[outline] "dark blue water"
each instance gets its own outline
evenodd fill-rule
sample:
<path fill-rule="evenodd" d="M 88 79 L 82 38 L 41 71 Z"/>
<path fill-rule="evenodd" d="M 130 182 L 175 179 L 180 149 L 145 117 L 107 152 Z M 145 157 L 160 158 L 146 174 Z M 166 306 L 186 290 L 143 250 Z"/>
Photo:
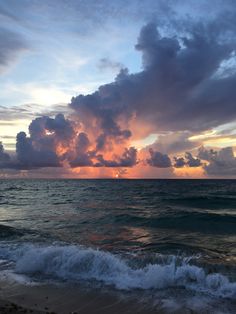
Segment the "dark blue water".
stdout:
<path fill-rule="evenodd" d="M 47 278 L 64 281 L 94 280 L 118 289 L 165 289 L 169 287 L 183 288 L 208 294 L 215 297 L 235 299 L 236 293 L 236 180 L 0 180 L 0 256 L 2 260 L 2 271 L 8 270 L 34 278 Z"/>

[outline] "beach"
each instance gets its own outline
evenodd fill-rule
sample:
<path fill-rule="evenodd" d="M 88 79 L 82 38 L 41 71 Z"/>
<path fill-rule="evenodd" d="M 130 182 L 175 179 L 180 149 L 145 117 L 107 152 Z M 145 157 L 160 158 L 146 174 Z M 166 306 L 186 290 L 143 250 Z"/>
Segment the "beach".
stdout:
<path fill-rule="evenodd" d="M 131 293 L 121 294 L 112 292 L 107 289 L 102 290 L 100 289 L 84 289 L 83 287 L 73 286 L 62 287 L 61 285 L 47 285 L 28 287 L 17 284 L 12 286 L 5 290 L 5 294 L 3 294 L 0 304 L 3 313 L 32 313 L 37 314 L 44 313 L 51 314 L 55 313 L 60 314 L 108 314 L 112 313 L 116 314 L 123 313 L 158 314 L 156 313 L 164 314 L 173 313 L 178 314 L 203 313 L 201 314 L 213 313 L 214 308 L 217 308 L 218 313 L 234 313 L 236 306 L 235 302 L 229 303 L 222 300 L 210 300 L 204 296 L 200 297 L 193 294 L 189 294 L 187 299 L 182 293 L 177 293 L 171 290 L 169 297 L 157 299 L 152 296 L 139 293 L 138 296 Z M 172 301 L 170 298 L 172 294 Z"/>

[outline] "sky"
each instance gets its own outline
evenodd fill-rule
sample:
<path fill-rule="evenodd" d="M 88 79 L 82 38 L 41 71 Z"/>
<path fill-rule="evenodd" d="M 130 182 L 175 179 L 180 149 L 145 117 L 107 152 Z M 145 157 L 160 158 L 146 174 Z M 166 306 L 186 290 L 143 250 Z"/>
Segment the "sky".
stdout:
<path fill-rule="evenodd" d="M 43 0 L 0 0 L 0 178 L 183 178 L 236 178 L 236 9 L 234 0 L 191 1 L 133 0 Z"/>

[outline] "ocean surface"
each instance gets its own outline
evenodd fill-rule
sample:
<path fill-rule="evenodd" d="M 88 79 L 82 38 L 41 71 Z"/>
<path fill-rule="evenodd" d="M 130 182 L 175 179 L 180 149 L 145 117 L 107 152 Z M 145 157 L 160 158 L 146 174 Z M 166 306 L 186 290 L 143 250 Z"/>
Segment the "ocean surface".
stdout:
<path fill-rule="evenodd" d="M 98 287 L 119 293 L 123 296 L 129 294 L 146 297 L 153 306 L 158 303 L 159 308 L 173 314 L 178 305 L 203 314 L 206 309 L 211 313 L 236 313 L 236 180 L 52 180 L 20 180 L 0 180 L 0 278 L 7 277 L 28 284 L 43 284 L 47 282 L 58 284 L 77 284 L 91 288 Z"/>

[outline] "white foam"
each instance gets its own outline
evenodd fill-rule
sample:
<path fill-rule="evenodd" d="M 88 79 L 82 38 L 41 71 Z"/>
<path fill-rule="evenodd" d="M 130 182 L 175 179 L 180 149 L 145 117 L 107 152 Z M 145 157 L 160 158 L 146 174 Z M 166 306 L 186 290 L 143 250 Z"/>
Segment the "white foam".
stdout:
<path fill-rule="evenodd" d="M 116 255 L 106 252 L 78 246 L 55 246 L 39 247 L 32 245 L 30 246 L 23 246 L 12 252 L 12 258 L 16 261 L 15 268 L 16 273 L 30 276 L 51 277 L 64 280 L 80 281 L 81 280 L 97 280 L 109 285 L 113 285 L 118 289 L 123 289 L 127 290 L 132 289 L 162 289 L 174 287 L 181 287 L 210 294 L 216 296 L 231 298 L 236 298 L 236 282 L 229 282 L 228 278 L 220 274 L 206 274 L 203 268 L 189 264 L 188 260 L 184 260 L 178 265 L 175 258 L 168 262 L 160 264 L 149 264 L 141 268 L 134 268 L 128 265 L 127 261 Z"/>
<path fill-rule="evenodd" d="M 0 281 L 2 282 L 6 282 L 9 284 L 21 284 L 27 286 L 35 286 L 39 284 L 39 283 L 36 282 L 31 280 L 30 278 L 23 274 L 18 274 L 16 273 L 12 270 L 4 270 L 0 271 Z"/>

